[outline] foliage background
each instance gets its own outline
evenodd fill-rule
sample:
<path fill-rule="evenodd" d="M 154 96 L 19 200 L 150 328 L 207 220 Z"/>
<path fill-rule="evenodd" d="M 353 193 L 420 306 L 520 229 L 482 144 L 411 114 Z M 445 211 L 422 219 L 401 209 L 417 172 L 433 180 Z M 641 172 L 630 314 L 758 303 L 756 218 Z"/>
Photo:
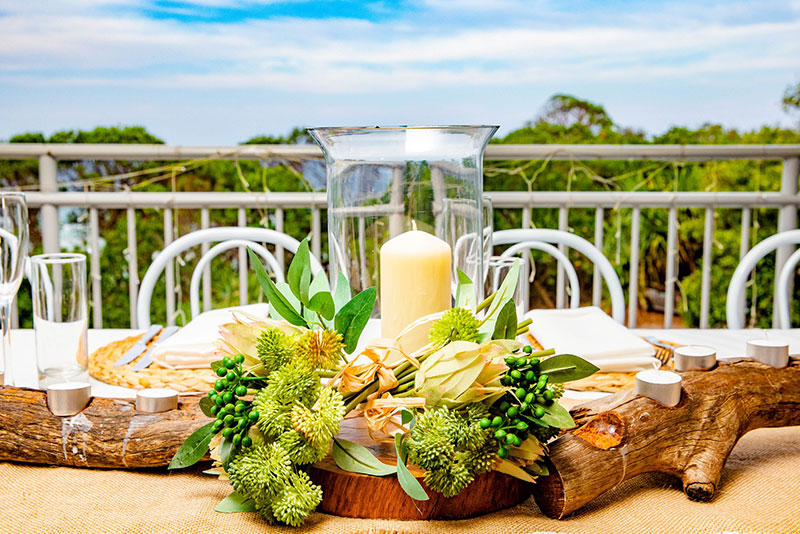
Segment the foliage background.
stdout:
<path fill-rule="evenodd" d="M 526 191 L 779 191 L 782 163 L 774 161 L 728 161 L 701 163 L 629 161 L 556 162 L 552 161 L 504 161 L 485 164 L 485 191 L 521 190 Z M 319 163 L 202 160 L 189 162 L 59 161 L 59 181 L 65 190 L 142 191 L 307 191 L 324 189 L 324 170 Z M 653 136 L 616 124 L 602 106 L 567 95 L 554 95 L 536 118 L 492 143 L 535 144 L 743 144 L 800 143 L 800 130 L 773 126 L 742 132 L 711 123 L 695 129 L 675 127 Z M 127 223 L 125 211 L 100 210 L 103 327 L 128 327 Z M 679 265 L 676 309 L 686 326 L 698 326 L 702 259 L 703 209 L 679 209 Z M 725 291 L 739 257 L 741 212 L 718 208 L 715 213 L 710 325 L 725 325 Z M 668 211 L 661 209 L 642 209 L 639 280 L 640 310 L 649 308 L 646 290 L 664 290 Z M 60 131 L 47 138 L 39 132 L 16 135 L 8 142 L 91 143 L 164 143 L 140 126 L 128 127 L 99 127 L 89 131 Z M 628 290 L 631 209 L 607 209 L 604 221 L 604 251 Z M 163 248 L 163 212 L 153 209 L 137 211 L 138 276 L 140 280 L 155 254 Z M 768 327 L 771 322 L 774 257 L 763 261 L 749 290 L 749 319 L 751 326 Z M 239 303 L 237 268 L 238 256 L 235 250 L 212 265 L 213 307 Z M 39 180 L 36 160 L 0 161 L 0 184 L 5 188 L 35 189 Z M 553 307 L 555 291 L 555 263 L 535 255 L 536 269 L 531 291 L 532 307 Z M 189 317 L 188 280 L 198 255 L 190 252 L 175 263 L 179 325 Z M 61 246 L 87 252 L 87 213 L 83 210 L 62 211 L 60 218 L 76 239 Z M 754 209 L 751 233 L 751 246 L 776 231 L 777 209 Z M 594 209 L 572 208 L 569 213 L 569 230 L 592 241 L 594 233 Z M 285 209 L 285 230 L 299 240 L 311 232 L 310 210 Z M 200 228 L 200 210 L 175 210 L 174 214 L 175 238 Z M 579 254 L 572 257 L 581 282 L 581 303 L 591 303 L 591 267 Z M 310 139 L 301 128 L 281 137 L 257 136 L 243 142 L 249 144 L 310 143 Z M 531 227 L 558 228 L 558 209 L 535 209 L 532 213 Z M 522 227 L 520 210 L 495 210 L 495 229 Z M 20 326 L 31 327 L 30 296 L 26 281 L 19 293 Z M 247 225 L 275 227 L 274 214 L 258 208 L 247 212 Z M 166 321 L 163 276 L 153 298 L 152 320 Z M 237 210 L 211 210 L 212 226 L 237 225 Z M 786 89 L 783 101 L 787 112 L 800 109 L 800 84 Z M 41 250 L 41 237 L 35 211 L 31 216 L 32 254 Z M 250 302 L 261 298 L 254 278 L 249 281 L 248 294 Z M 323 264 L 327 258 L 327 238 L 323 235 Z M 793 317 L 800 315 L 800 302 L 793 302 Z"/>

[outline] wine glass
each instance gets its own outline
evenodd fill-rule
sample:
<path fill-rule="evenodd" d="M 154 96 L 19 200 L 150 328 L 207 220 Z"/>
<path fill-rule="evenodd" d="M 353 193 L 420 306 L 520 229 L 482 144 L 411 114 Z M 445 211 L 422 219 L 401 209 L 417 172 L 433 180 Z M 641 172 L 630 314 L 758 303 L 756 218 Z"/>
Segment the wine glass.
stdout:
<path fill-rule="evenodd" d="M 19 288 L 22 278 L 28 247 L 28 214 L 25 196 L 21 193 L 0 193 L 0 322 L 2 326 L 2 369 L 4 384 L 9 385 L 14 385 L 14 367 L 11 356 L 10 338 L 11 320 L 10 314 L 11 304 Z"/>

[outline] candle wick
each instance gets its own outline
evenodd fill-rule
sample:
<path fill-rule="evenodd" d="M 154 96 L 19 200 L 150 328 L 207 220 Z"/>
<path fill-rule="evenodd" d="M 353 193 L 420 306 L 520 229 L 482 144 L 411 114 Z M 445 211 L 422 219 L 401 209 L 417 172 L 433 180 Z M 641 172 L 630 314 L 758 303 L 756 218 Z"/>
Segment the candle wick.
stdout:
<path fill-rule="evenodd" d="M 417 231 L 416 221 L 412 219 L 411 223 L 413 232 L 414 231 Z"/>

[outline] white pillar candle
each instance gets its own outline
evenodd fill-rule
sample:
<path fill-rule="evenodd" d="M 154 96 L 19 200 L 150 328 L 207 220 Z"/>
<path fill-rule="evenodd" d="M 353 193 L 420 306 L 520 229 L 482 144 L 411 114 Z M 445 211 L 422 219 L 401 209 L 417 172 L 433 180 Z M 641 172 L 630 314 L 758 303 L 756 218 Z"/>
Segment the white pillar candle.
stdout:
<path fill-rule="evenodd" d="M 381 329 L 383 337 L 394 338 L 411 323 L 424 316 L 449 309 L 451 304 L 451 248 L 447 243 L 431 234 L 421 231 L 413 230 L 401 234 L 385 243 L 380 249 L 380 295 Z M 413 352 L 427 343 L 428 328 L 421 326 L 401 339 L 401 347 L 408 352 Z"/>
<path fill-rule="evenodd" d="M 788 365 L 789 355 L 789 346 L 788 342 L 781 340 L 756 339 L 747 341 L 746 352 L 747 357 L 768 365 L 778 368 L 783 368 Z"/>
<path fill-rule="evenodd" d="M 679 372 L 697 370 L 707 370 L 713 368 L 716 364 L 716 350 L 710 347 L 698 345 L 688 345 L 675 348 L 673 354 L 675 371 Z"/>
<path fill-rule="evenodd" d="M 635 375 L 636 387 L 636 394 L 648 397 L 663 405 L 671 407 L 676 405 L 680 402 L 682 377 L 676 373 L 670 371 L 652 370 L 640 371 Z"/>
<path fill-rule="evenodd" d="M 91 397 L 91 385 L 87 382 L 64 382 L 52 384 L 47 388 L 47 402 L 49 410 L 56 416 L 70 416 L 78 414 L 85 408 Z"/>

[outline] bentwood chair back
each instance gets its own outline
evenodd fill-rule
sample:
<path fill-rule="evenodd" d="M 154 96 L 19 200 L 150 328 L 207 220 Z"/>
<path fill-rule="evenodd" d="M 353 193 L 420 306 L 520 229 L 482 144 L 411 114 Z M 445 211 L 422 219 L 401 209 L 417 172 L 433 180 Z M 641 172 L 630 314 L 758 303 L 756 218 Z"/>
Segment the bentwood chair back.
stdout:
<path fill-rule="evenodd" d="M 554 257 L 564 268 L 568 278 L 571 290 L 570 308 L 578 308 L 580 301 L 579 285 L 576 271 L 566 255 L 553 245 L 564 245 L 581 253 L 598 268 L 610 294 L 612 309 L 612 318 L 620 324 L 624 324 L 625 314 L 624 294 L 618 277 L 611 264 L 601 251 L 586 239 L 565 231 L 550 229 L 515 229 L 497 231 L 493 233 L 493 245 L 513 245 L 502 253 L 505 258 L 529 249 L 536 249 L 547 253 Z"/>
<path fill-rule="evenodd" d="M 249 247 L 266 262 L 266 269 L 274 273 L 277 281 L 281 282 L 285 280 L 284 273 L 275 257 L 262 243 L 269 243 L 295 254 L 301 242 L 283 233 L 265 228 L 247 227 L 216 227 L 192 232 L 177 239 L 165 247 L 156 257 L 147 270 L 141 283 L 137 303 L 137 319 L 139 328 L 146 328 L 150 326 L 150 309 L 153 291 L 157 281 L 171 260 L 193 247 L 206 243 L 217 243 L 201 256 L 193 271 L 190 284 L 190 303 L 192 318 L 200 313 L 200 283 L 203 271 L 209 264 L 211 260 L 223 252 L 235 247 Z M 314 274 L 321 270 L 322 266 L 317 258 L 311 255 L 311 267 Z"/>
<path fill-rule="evenodd" d="M 747 280 L 758 262 L 771 252 L 782 246 L 800 244 L 800 230 L 792 230 L 779 233 L 766 238 L 755 246 L 743 257 L 735 270 L 729 285 L 726 301 L 727 328 L 736 329 L 744 328 L 745 309 L 745 295 Z M 786 329 L 791 328 L 790 311 L 791 300 L 790 287 L 797 265 L 800 260 L 800 249 L 797 249 L 788 259 L 780 271 L 775 286 L 775 311 L 777 315 L 777 327 Z"/>

